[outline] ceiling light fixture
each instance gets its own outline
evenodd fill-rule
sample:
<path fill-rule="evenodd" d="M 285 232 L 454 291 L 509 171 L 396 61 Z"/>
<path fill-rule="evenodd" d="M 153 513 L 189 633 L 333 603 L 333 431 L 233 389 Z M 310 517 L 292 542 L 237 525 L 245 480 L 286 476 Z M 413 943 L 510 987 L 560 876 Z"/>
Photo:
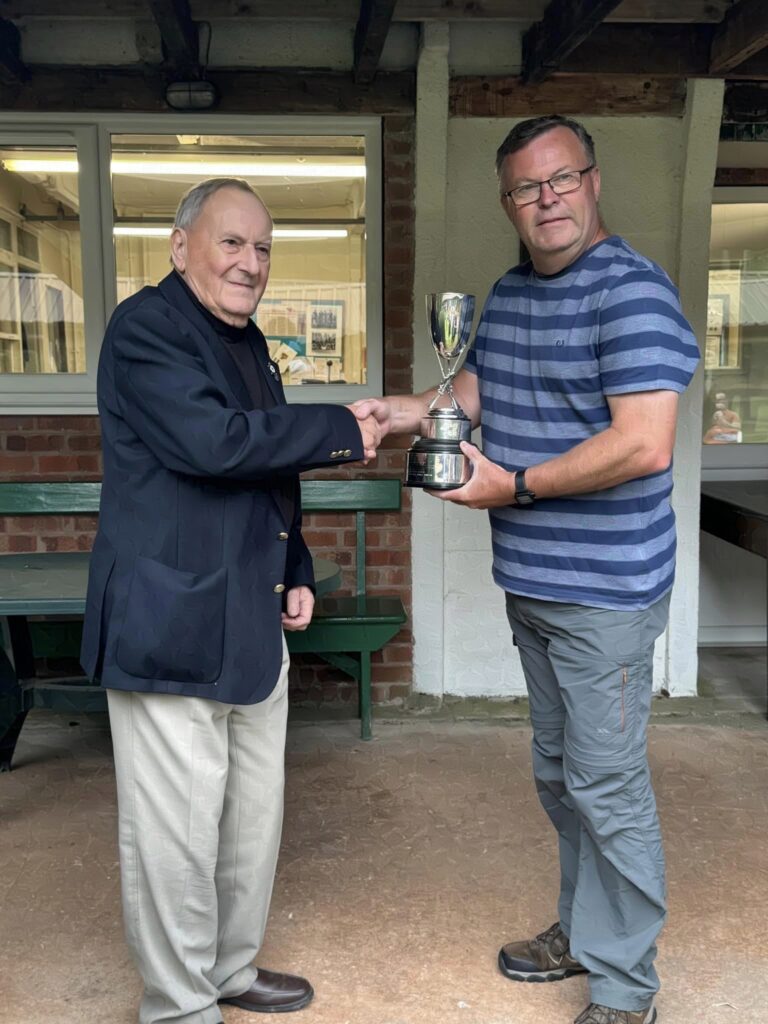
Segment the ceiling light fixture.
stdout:
<path fill-rule="evenodd" d="M 305 164 L 269 161 L 249 162 L 195 160 L 191 162 L 148 160 L 135 161 L 117 158 L 111 161 L 111 173 L 118 175 L 215 177 L 223 176 L 267 177 L 365 178 L 366 171 L 363 163 L 311 163 Z M 78 173 L 78 163 L 76 159 L 56 158 L 43 159 L 11 158 L 2 161 L 2 165 L 6 170 L 19 173 Z"/>
<path fill-rule="evenodd" d="M 347 238 L 349 233 L 346 229 L 284 229 L 276 228 L 273 232 L 273 238 L 296 240 L 301 239 L 306 240 L 340 238 Z M 168 238 L 172 232 L 172 227 L 132 226 L 117 225 L 112 229 L 115 237 L 125 237 Z"/>

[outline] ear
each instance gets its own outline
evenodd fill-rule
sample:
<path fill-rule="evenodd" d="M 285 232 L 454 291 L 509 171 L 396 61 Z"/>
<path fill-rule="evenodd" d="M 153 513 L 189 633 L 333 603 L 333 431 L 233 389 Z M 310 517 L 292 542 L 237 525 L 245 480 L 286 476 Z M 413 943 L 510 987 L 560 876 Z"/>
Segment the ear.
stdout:
<path fill-rule="evenodd" d="M 595 167 L 592 172 L 593 176 L 593 189 L 595 196 L 596 201 L 598 201 L 600 196 L 601 188 L 601 179 L 599 167 Z"/>
<path fill-rule="evenodd" d="M 186 263 L 187 245 L 187 239 L 186 232 L 183 228 L 174 227 L 171 235 L 170 242 L 171 260 L 175 269 L 180 273 L 184 272 Z"/>

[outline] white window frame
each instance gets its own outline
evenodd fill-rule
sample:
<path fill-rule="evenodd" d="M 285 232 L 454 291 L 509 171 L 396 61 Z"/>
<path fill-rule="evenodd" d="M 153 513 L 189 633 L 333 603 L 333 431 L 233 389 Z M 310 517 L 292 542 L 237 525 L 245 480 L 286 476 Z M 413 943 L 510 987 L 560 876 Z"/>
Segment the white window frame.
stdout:
<path fill-rule="evenodd" d="M 366 116 L 262 116 L 202 114 L 179 115 L 159 114 L 40 114 L 5 112 L 0 116 L 0 145 L 74 145 L 78 146 L 80 217 L 85 318 L 86 373 L 37 374 L 0 373 L 0 410 L 7 414 L 96 414 L 96 376 L 98 357 L 107 321 L 116 304 L 116 274 L 112 226 L 112 193 L 110 176 L 111 136 L 125 134 L 188 134 L 193 127 L 196 134 L 227 135 L 359 135 L 365 138 L 366 182 L 366 384 L 323 384 L 310 387 L 290 386 L 286 388 L 288 402 L 349 402 L 383 393 L 382 183 L 381 118 Z"/>
<path fill-rule="evenodd" d="M 768 444 L 702 445 L 702 481 L 760 479 L 768 479 Z M 712 203 L 732 205 L 740 203 L 768 203 L 768 187 L 732 186 L 714 188 Z"/>

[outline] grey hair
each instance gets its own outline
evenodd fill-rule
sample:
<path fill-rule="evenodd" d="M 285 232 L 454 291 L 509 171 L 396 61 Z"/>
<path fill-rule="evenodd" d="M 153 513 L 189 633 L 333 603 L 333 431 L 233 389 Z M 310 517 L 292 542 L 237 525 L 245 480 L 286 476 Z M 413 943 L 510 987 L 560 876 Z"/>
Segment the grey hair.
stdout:
<path fill-rule="evenodd" d="M 521 149 L 534 139 L 548 131 L 558 127 L 565 127 L 574 133 L 583 146 L 588 163 L 595 164 L 596 160 L 594 141 L 582 124 L 574 120 L 560 115 L 554 114 L 528 119 L 519 123 L 508 133 L 496 152 L 496 172 L 499 177 L 505 157 Z"/>
<path fill-rule="evenodd" d="M 217 177 L 207 179 L 191 187 L 182 197 L 177 208 L 174 219 L 174 228 L 188 229 L 195 221 L 199 215 L 206 200 L 221 189 L 228 188 L 234 188 L 252 195 L 264 205 L 262 200 L 256 191 L 245 179 L 232 177 Z"/>

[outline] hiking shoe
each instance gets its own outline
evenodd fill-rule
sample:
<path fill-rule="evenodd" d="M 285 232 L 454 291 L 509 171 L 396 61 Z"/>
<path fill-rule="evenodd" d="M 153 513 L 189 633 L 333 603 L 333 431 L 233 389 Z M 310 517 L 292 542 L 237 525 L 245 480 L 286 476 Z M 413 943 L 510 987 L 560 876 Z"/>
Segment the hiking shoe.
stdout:
<path fill-rule="evenodd" d="M 575 1020 L 574 1024 L 654 1024 L 657 1018 L 657 1014 L 653 1004 L 648 1009 L 636 1011 L 620 1010 L 592 1003 Z"/>
<path fill-rule="evenodd" d="M 568 938 L 563 932 L 558 922 L 532 940 L 526 940 L 508 943 L 500 949 L 498 960 L 500 971 L 512 980 L 524 982 L 539 982 L 558 981 L 577 974 L 586 973 L 586 969 L 571 957 Z"/>

